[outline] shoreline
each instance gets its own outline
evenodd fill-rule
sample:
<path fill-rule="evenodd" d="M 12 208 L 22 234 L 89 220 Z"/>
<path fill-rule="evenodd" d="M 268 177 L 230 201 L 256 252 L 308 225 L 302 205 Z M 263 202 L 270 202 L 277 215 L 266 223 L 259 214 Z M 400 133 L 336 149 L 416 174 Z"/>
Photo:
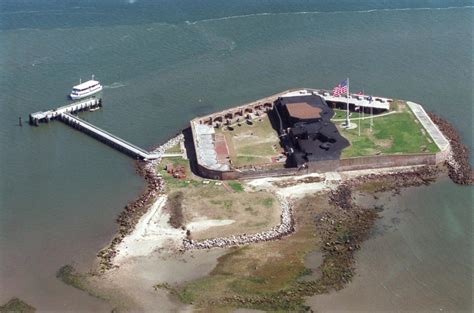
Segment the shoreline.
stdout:
<path fill-rule="evenodd" d="M 113 260 L 117 253 L 117 248 L 124 238 L 133 232 L 141 217 L 147 213 L 150 206 L 152 205 L 151 201 L 155 201 L 157 196 L 164 193 L 164 181 L 160 174 L 156 171 L 156 167 L 161 161 L 161 157 L 152 161 L 144 162 L 136 162 L 137 173 L 145 179 L 146 183 L 145 191 L 135 200 L 126 205 L 123 210 L 119 215 L 116 220 L 119 226 L 118 230 L 107 246 L 100 250 L 97 254 L 99 260 L 98 271 L 102 273 L 114 267 Z M 163 154 L 168 148 L 177 144 L 184 140 L 183 134 L 179 134 L 156 148 L 151 152 Z"/>
<path fill-rule="evenodd" d="M 450 144 L 450 153 L 446 161 L 449 172 L 449 176 L 456 184 L 463 185 L 472 185 L 474 182 L 474 174 L 470 163 L 469 148 L 463 143 L 460 135 L 454 126 L 446 120 L 432 112 L 428 112 L 428 115 L 439 128 L 442 133 L 446 136 Z"/>
<path fill-rule="evenodd" d="M 297 282 L 298 289 L 291 297 L 281 294 L 282 299 L 276 302 L 269 298 L 257 300 L 253 297 L 244 298 L 221 299 L 224 304 L 242 307 L 258 307 L 259 303 L 266 303 L 270 305 L 288 305 L 291 301 L 316 294 L 326 293 L 330 290 L 340 290 L 351 280 L 355 273 L 354 254 L 368 237 L 378 215 L 376 208 L 361 208 L 352 200 L 353 192 L 363 188 L 370 193 L 393 191 L 393 195 L 400 194 L 400 189 L 410 187 L 430 184 L 443 174 L 449 176 L 454 183 L 462 185 L 472 184 L 472 171 L 469 161 L 469 151 L 462 143 L 456 129 L 448 122 L 430 113 L 430 116 L 451 143 L 447 160 L 439 165 L 411 166 L 318 174 L 316 173 L 299 176 L 262 178 L 247 181 L 248 185 L 274 191 L 279 200 L 281 209 L 280 224 L 268 230 L 253 234 L 237 234 L 231 236 L 200 240 L 192 240 L 187 237 L 185 228 L 177 229 L 168 224 L 169 212 L 162 211 L 167 199 L 164 180 L 158 172 L 157 167 L 163 158 L 145 162 L 136 162 L 137 171 L 146 181 L 145 191 L 135 200 L 129 203 L 117 218 L 119 228 L 109 245 L 98 252 L 99 263 L 98 270 L 99 276 L 112 269 L 136 263 L 125 261 L 140 257 L 158 256 L 162 251 L 170 257 L 193 251 L 226 251 L 225 248 L 251 245 L 255 243 L 279 240 L 299 231 L 294 214 L 294 201 L 319 192 L 326 193 L 329 204 L 337 211 L 326 211 L 315 221 L 323 244 L 319 249 L 324 256 L 320 269 L 332 264 L 338 263 L 334 270 L 341 275 L 327 280 Z M 352 229 L 354 236 L 351 240 L 341 242 L 331 237 L 338 232 L 333 228 L 341 223 Z M 185 140 L 182 133 L 156 148 L 153 152 L 164 154 L 167 149 Z M 178 295 L 177 289 L 171 288 L 171 294 Z"/>
<path fill-rule="evenodd" d="M 156 166 L 161 162 L 161 157 L 156 160 L 136 163 L 137 173 L 146 180 L 146 189 L 137 199 L 126 205 L 116 220 L 120 227 L 108 246 L 100 250 L 97 255 L 99 259 L 99 272 L 103 272 L 117 266 L 114 262 L 114 258 L 119 254 L 119 247 L 125 238 L 131 235 L 142 217 L 147 214 L 160 195 L 164 195 L 164 181 L 161 176 L 156 170 Z M 271 240 L 277 240 L 294 232 L 295 226 L 291 203 L 287 197 L 280 194 L 279 198 L 282 211 L 280 217 L 281 223 L 269 230 L 254 234 L 240 234 L 232 236 L 195 241 L 183 237 L 181 251 L 192 249 L 206 249 L 236 246 Z M 445 163 L 448 169 L 449 176 L 454 183 L 463 185 L 472 184 L 473 180 L 472 170 L 469 163 L 469 152 L 466 146 L 462 143 L 459 135 L 452 124 L 432 113 L 428 113 L 430 117 L 448 139 L 450 143 L 449 155 Z M 154 149 L 153 152 L 163 154 L 169 147 L 184 141 L 184 137 L 182 132 Z M 377 173 L 360 177 L 365 181 L 388 174 Z M 386 168 L 381 171 L 389 172 L 400 168 Z M 404 187 L 404 182 L 398 182 L 398 188 Z M 414 173 L 418 170 L 416 166 L 408 168 L 415 168 Z M 414 175 L 422 175 L 427 174 L 422 172 Z M 346 173 L 356 173 L 361 171 L 352 171 Z"/>

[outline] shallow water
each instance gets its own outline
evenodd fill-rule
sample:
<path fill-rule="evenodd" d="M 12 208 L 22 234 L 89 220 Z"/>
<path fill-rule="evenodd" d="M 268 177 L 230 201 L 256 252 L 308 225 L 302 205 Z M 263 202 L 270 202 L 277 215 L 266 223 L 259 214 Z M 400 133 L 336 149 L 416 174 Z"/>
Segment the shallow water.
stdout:
<path fill-rule="evenodd" d="M 56 107 L 65 103 L 70 87 L 93 74 L 104 83 L 104 109 L 80 115 L 88 120 L 137 145 L 148 148 L 161 142 L 187 124 L 192 117 L 273 94 L 284 89 L 301 86 L 330 88 L 349 75 L 351 81 L 351 90 L 413 100 L 455 123 L 467 143 L 472 147 L 472 43 L 473 1 L 341 1 L 275 1 L 271 3 L 250 1 L 122 1 L 109 0 L 74 3 L 53 0 L 21 1 L 0 0 L 0 118 L 2 123 L 0 141 L 0 303 L 15 295 L 42 310 L 104 310 L 107 305 L 57 281 L 54 274 L 65 263 L 76 262 L 80 268 L 88 269 L 96 252 L 109 241 L 116 227 L 114 220 L 125 204 L 139 193 L 145 184 L 134 172 L 133 163 L 129 158 L 57 122 L 35 128 L 17 125 L 19 115 L 25 121 L 29 113 Z M 438 221 L 421 228 L 406 224 L 402 235 L 410 239 L 436 236 L 442 228 L 446 235 L 464 234 L 457 246 L 442 240 L 425 243 L 441 255 L 453 254 L 453 248 L 471 247 L 472 237 L 467 236 L 473 221 L 467 217 L 464 224 L 451 223 L 452 214 L 439 214 L 449 207 L 466 217 L 471 216 L 472 189 L 447 184 L 446 205 L 443 201 L 428 202 L 441 193 L 432 186 L 419 195 L 417 205 L 423 221 Z M 411 274 L 429 275 L 435 278 L 430 287 L 440 300 L 445 290 L 470 289 L 466 280 L 455 280 L 439 272 L 435 264 L 451 265 L 451 259 L 441 258 L 439 262 L 425 258 L 426 267 L 413 267 Z M 472 277 L 472 263 L 467 263 L 451 274 Z M 377 256 L 385 245 L 381 242 L 371 253 Z M 394 251 L 401 254 L 406 248 L 402 241 Z M 408 258 L 408 266 L 415 266 L 417 260 Z M 466 301 L 466 294 L 459 293 L 460 302 Z M 378 237 L 383 243 L 389 235 Z"/>
<path fill-rule="evenodd" d="M 365 312 L 400 311 L 432 312 L 437 311 L 462 312 L 472 312 L 472 239 L 474 235 L 472 224 L 472 213 L 464 208 L 472 204 L 472 196 L 446 179 L 442 179 L 431 186 L 415 187 L 404 190 L 400 196 L 381 198 L 376 205 L 383 205 L 383 210 L 370 239 L 362 245 L 361 249 L 356 255 L 357 265 L 356 276 L 344 290 L 326 295 L 312 297 L 307 301 L 317 312 L 342 311 L 352 310 Z"/>

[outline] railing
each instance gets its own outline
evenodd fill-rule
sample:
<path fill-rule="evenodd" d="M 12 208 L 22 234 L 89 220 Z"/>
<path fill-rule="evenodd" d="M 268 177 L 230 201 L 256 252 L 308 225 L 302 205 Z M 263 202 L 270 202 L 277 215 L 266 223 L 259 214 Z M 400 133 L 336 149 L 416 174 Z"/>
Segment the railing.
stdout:
<path fill-rule="evenodd" d="M 80 118 L 69 113 L 61 113 L 59 116 L 62 121 L 74 127 L 79 126 L 79 128 L 87 133 L 91 133 L 115 147 L 116 146 L 120 147 L 120 149 L 124 149 L 128 153 L 146 160 L 151 159 L 155 159 L 161 157 L 161 154 L 151 154 L 147 151 L 132 144 L 110 133 L 81 119 Z"/>

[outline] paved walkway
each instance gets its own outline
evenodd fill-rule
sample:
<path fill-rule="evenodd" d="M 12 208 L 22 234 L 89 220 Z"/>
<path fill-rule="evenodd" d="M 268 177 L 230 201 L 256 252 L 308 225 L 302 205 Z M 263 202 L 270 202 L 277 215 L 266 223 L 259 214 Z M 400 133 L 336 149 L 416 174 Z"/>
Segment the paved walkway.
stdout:
<path fill-rule="evenodd" d="M 413 102 L 407 101 L 407 104 L 434 141 L 439 148 L 443 151 L 449 147 L 449 142 L 442 133 L 439 129 L 430 118 L 422 106 L 418 104 Z"/>
<path fill-rule="evenodd" d="M 182 157 L 183 155 L 183 153 L 166 153 L 162 154 L 162 157 Z"/>

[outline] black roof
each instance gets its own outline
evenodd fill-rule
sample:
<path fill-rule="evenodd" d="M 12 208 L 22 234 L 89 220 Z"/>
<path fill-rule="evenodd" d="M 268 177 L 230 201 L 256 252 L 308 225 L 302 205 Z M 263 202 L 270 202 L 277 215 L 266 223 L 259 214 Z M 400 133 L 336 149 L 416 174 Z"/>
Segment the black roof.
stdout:
<path fill-rule="evenodd" d="M 303 95 L 305 96 L 286 97 L 278 99 L 275 106 L 276 112 L 280 121 L 280 134 L 285 137 L 284 143 L 285 149 L 289 154 L 288 160 L 291 166 L 301 166 L 308 162 L 327 160 L 338 160 L 343 149 L 349 145 L 348 140 L 341 136 L 336 126 L 330 120 L 335 112 L 328 106 L 323 98 L 317 95 Z M 291 118 L 285 109 L 285 105 L 291 103 L 302 103 L 304 102 L 321 109 L 321 118 L 308 120 Z M 286 132 L 287 128 L 290 131 Z"/>

